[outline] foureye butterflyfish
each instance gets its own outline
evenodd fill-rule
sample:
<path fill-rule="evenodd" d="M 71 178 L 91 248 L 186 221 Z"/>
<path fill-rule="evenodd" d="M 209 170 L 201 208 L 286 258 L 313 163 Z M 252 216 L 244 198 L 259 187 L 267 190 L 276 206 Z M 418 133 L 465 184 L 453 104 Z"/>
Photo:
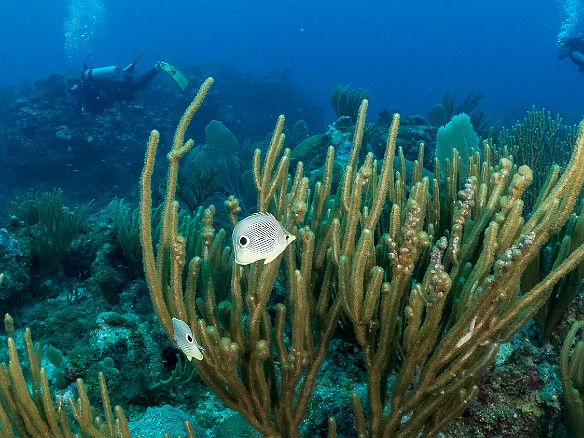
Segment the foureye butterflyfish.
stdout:
<path fill-rule="evenodd" d="M 186 356 L 189 362 L 193 357 L 198 360 L 202 360 L 203 356 L 201 351 L 203 348 L 197 343 L 189 326 L 183 321 L 176 318 L 172 318 L 174 333 L 174 339 L 178 346 Z"/>
<path fill-rule="evenodd" d="M 242 265 L 246 265 L 259 260 L 264 260 L 264 264 L 269 263 L 275 259 L 285 250 L 288 245 L 296 239 L 296 236 L 290 234 L 276 219 L 271 213 L 255 213 L 238 222 L 233 231 L 232 240 L 236 263 Z"/>

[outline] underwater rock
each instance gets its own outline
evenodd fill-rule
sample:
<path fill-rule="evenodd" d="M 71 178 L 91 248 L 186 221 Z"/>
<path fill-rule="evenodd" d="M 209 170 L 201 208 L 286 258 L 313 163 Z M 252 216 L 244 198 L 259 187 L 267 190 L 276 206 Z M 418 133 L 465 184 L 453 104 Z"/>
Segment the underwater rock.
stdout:
<path fill-rule="evenodd" d="M 17 240 L 13 238 L 4 227 L 0 231 L 0 273 L 3 277 L 0 289 L 0 302 L 7 302 L 17 297 L 24 297 L 29 289 L 30 285 L 30 277 L 29 270 L 30 260 L 26 258 Z"/>
<path fill-rule="evenodd" d="M 317 169 L 325 163 L 329 145 L 335 147 L 335 163 L 343 167 L 348 161 L 352 147 L 353 131 L 354 126 L 348 117 L 341 117 L 329 127 L 325 134 L 318 134 L 308 137 L 291 151 L 291 160 L 293 167 L 295 162 L 303 161 L 305 173 L 309 173 Z M 366 145 L 364 145 L 361 151 L 366 151 Z"/>
<path fill-rule="evenodd" d="M 413 161 L 417 160 L 420 142 L 424 142 L 424 169 L 433 169 L 434 164 L 433 159 L 434 155 L 436 128 L 426 124 L 416 126 L 410 118 L 404 118 L 402 123 L 400 123 L 396 145 L 402 148 L 406 160 Z M 385 151 L 388 133 L 386 128 L 376 124 L 370 131 L 368 138 L 369 146 L 377 158 L 382 157 Z M 396 158 L 399 157 L 399 149 L 396 149 Z"/>
<path fill-rule="evenodd" d="M 418 115 L 407 116 L 406 121 L 411 125 L 418 126 L 422 126 L 427 124 L 426 120 L 422 117 L 423 116 Z"/>
<path fill-rule="evenodd" d="M 173 406 L 165 405 L 160 407 L 149 407 L 144 414 L 136 420 L 129 422 L 129 426 L 132 436 L 141 436 L 144 438 L 156 438 L 160 437 L 162 433 L 169 434 L 169 436 L 185 436 L 184 422 L 189 421 L 193 426 L 196 437 L 205 438 L 209 435 L 194 423 L 193 419 L 185 412 Z"/>
<path fill-rule="evenodd" d="M 90 265 L 90 273 L 86 284 L 92 295 L 102 295 L 109 304 L 118 304 L 120 300 L 119 296 L 128 281 L 128 273 L 126 267 L 118 263 L 117 254 L 117 237 L 115 227 L 101 228 L 102 233 L 96 233 L 96 237 L 93 246 L 93 251 L 86 253 L 89 258 L 94 257 L 92 261 L 88 259 L 84 261 L 83 266 Z"/>
<path fill-rule="evenodd" d="M 96 318 L 96 329 L 91 332 L 88 344 L 91 350 L 87 353 L 98 363 L 98 369 L 91 372 L 104 371 L 111 393 L 122 394 L 127 399 L 142 400 L 144 396 L 144 389 L 140 384 L 144 377 L 148 379 L 159 379 L 164 373 L 164 363 L 161 352 L 161 345 L 153 339 L 157 331 L 150 328 L 132 313 L 123 313 L 108 311 L 99 314 Z"/>
<path fill-rule="evenodd" d="M 448 120 L 447 119 L 447 110 L 443 104 L 435 104 L 428 112 L 427 117 L 428 121 L 432 126 L 437 128 L 446 124 Z"/>
<path fill-rule="evenodd" d="M 58 103 L 66 98 L 65 80 L 62 74 L 54 73 L 45 78 L 39 79 L 34 82 L 37 94 L 40 98 L 52 104 Z"/>
<path fill-rule="evenodd" d="M 11 257 L 22 256 L 22 251 L 19 246 L 18 241 L 12 237 L 10 235 L 6 229 L 2 228 L 0 231 L 0 247 L 2 251 L 2 257 Z"/>
<path fill-rule="evenodd" d="M 216 433 L 216 438 L 232 438 L 236 437 L 241 438 L 261 438 L 261 433 L 256 430 L 250 425 L 247 422 L 240 413 L 236 413 L 229 417 L 218 426 Z"/>
<path fill-rule="evenodd" d="M 319 167 L 324 163 L 326 156 L 328 147 L 331 143 L 330 137 L 326 134 L 317 134 L 307 138 L 296 146 L 291 152 L 291 161 L 294 163 L 299 161 L 303 162 L 305 171 L 309 172 Z"/>

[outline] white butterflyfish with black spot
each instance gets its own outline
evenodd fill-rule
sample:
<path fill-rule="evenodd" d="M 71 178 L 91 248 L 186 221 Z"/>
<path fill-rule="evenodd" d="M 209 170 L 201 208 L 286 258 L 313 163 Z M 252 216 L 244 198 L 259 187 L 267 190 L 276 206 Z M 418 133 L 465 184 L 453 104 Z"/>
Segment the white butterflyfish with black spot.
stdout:
<path fill-rule="evenodd" d="M 236 264 L 247 265 L 259 260 L 264 260 L 264 264 L 268 264 L 277 258 L 288 246 L 292 242 L 296 239 L 296 236 L 290 234 L 278 221 L 271 213 L 255 213 L 238 222 L 233 231 L 232 240 Z"/>
<path fill-rule="evenodd" d="M 174 339 L 178 346 L 186 356 L 189 361 L 194 357 L 195 359 L 200 360 L 204 359 L 201 351 L 205 351 L 196 341 L 190 327 L 183 321 L 176 318 L 172 318 L 174 333 Z"/>

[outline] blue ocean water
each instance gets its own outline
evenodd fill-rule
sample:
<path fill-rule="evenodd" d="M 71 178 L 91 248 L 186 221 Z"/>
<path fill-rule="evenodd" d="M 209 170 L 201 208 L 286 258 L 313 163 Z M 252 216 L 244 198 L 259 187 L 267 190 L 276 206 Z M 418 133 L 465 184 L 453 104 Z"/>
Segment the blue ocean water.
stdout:
<path fill-rule="evenodd" d="M 147 49 L 143 63 L 144 68 L 161 58 L 179 67 L 183 64 L 229 64 L 239 71 L 260 76 L 274 69 L 289 69 L 298 83 L 312 94 L 316 101 L 326 105 L 331 89 L 340 83 L 372 90 L 371 103 L 374 109 L 397 109 L 406 114 L 426 114 L 429 107 L 439 101 L 448 87 L 461 97 L 472 91 L 485 92 L 480 109 L 489 115 L 505 114 L 515 109 L 542 108 L 579 118 L 583 112 L 584 77 L 569 60 L 557 60 L 557 41 L 563 25 L 573 37 L 584 28 L 579 15 L 582 5 L 576 0 L 551 1 L 547 0 L 415 1 L 396 2 L 332 0 L 317 1 L 197 0 L 137 1 L 87 0 L 29 1 L 5 2 L 0 17 L 0 84 L 17 84 L 24 79 L 34 80 L 55 72 L 72 74 L 81 70 L 84 59 L 90 51 L 94 66 L 128 63 L 140 51 Z"/>

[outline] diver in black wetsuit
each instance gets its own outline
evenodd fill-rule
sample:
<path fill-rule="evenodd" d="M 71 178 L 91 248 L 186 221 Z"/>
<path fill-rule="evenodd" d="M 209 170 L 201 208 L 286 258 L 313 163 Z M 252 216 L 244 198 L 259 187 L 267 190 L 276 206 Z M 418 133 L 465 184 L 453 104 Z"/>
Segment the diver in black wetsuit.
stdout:
<path fill-rule="evenodd" d="M 141 52 L 127 67 L 113 66 L 97 68 L 88 68 L 86 62 L 80 79 L 70 86 L 68 90 L 72 97 L 73 107 L 78 114 L 86 113 L 94 116 L 113 106 L 116 101 L 130 101 L 134 99 L 135 92 L 146 88 L 153 78 L 162 70 L 170 74 L 183 90 L 188 82 L 187 77 L 177 69 L 162 61 L 157 62 L 155 66 L 144 74 L 134 75 L 135 66 L 145 52 Z"/>
<path fill-rule="evenodd" d="M 584 35 L 581 33 L 579 37 L 570 38 L 566 40 L 559 45 L 559 50 L 558 59 L 562 60 L 568 57 L 578 66 L 578 72 L 584 72 Z"/>

